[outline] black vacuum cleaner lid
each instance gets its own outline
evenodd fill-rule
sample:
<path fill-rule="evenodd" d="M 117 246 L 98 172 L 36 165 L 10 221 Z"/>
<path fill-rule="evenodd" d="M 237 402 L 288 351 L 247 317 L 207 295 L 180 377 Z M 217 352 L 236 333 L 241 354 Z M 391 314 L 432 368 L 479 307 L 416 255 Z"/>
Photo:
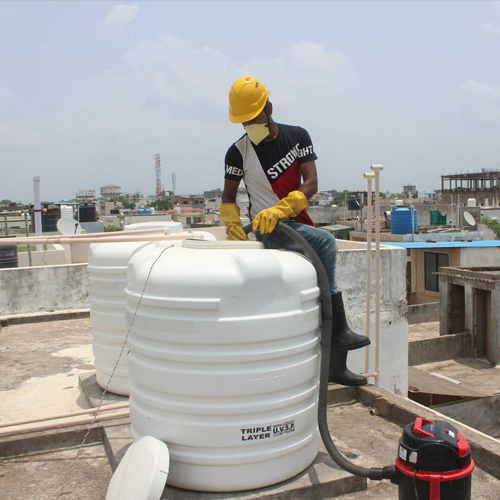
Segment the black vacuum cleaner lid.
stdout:
<path fill-rule="evenodd" d="M 452 425 L 442 420 L 433 421 L 418 417 L 414 423 L 409 424 L 405 427 L 399 443 L 399 457 L 408 465 L 414 466 L 420 470 L 431 471 L 448 471 L 460 469 L 470 461 L 470 448 L 469 444 L 462 434 Z"/>

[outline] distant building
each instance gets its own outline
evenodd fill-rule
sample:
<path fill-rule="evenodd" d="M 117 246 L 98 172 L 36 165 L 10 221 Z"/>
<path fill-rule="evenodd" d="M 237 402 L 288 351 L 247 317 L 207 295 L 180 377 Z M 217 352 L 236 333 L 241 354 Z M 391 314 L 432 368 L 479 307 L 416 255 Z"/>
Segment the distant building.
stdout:
<path fill-rule="evenodd" d="M 409 184 L 405 186 L 403 186 L 404 199 L 411 199 L 415 198 L 416 192 L 417 192 L 416 187 L 416 186 Z"/>
<path fill-rule="evenodd" d="M 140 190 L 136 190 L 136 192 L 134 193 L 123 193 L 123 197 L 125 198 L 128 203 L 133 203 L 138 204 L 143 203 L 143 197 Z"/>
<path fill-rule="evenodd" d="M 85 202 L 91 201 L 96 199 L 96 190 L 94 189 L 90 189 L 86 190 L 79 190 L 76 194 L 76 198 L 78 201 Z"/>
<path fill-rule="evenodd" d="M 207 191 L 204 192 L 204 197 L 206 200 L 209 199 L 214 199 L 222 196 L 222 191 L 220 188 L 216 188 L 218 189 L 215 189 Z"/>
<path fill-rule="evenodd" d="M 117 199 L 122 195 L 121 187 L 120 186 L 112 185 L 107 185 L 100 188 L 100 192 L 102 197 L 106 200 L 110 200 Z"/>
<path fill-rule="evenodd" d="M 469 198 L 475 198 L 477 206 L 485 206 L 496 207 L 500 206 L 500 171 L 483 171 L 482 172 L 461 174 L 445 175 L 441 175 L 441 189 L 439 192 L 439 198 L 442 203 L 456 203 L 466 205 Z"/>

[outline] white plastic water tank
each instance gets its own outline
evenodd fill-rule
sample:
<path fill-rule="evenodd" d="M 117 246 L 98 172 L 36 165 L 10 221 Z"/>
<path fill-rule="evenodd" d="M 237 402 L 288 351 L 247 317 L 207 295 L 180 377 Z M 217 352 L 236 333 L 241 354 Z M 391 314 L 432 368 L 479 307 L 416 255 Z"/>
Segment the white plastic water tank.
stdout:
<path fill-rule="evenodd" d="M 157 249 L 181 244 L 182 240 L 172 240 L 155 242 L 94 243 L 89 246 L 89 298 L 93 341 L 92 341 L 97 383 L 104 389 L 109 382 L 108 391 L 116 394 L 128 396 L 130 392 L 127 359 L 128 348 L 120 355 L 129 327 L 125 314 L 126 299 L 124 290 L 127 282 L 127 267 L 130 257 L 139 249 L 153 244 Z M 207 232 L 201 232 L 205 240 L 215 240 L 214 236 Z M 110 377 L 120 356 L 120 361 L 110 382 Z"/>
<path fill-rule="evenodd" d="M 130 242 L 126 243 L 92 243 L 89 248 L 89 298 L 93 341 L 92 342 L 97 383 L 105 389 L 119 356 L 128 330 L 125 314 L 126 297 L 124 291 L 126 284 L 126 273 L 128 262 L 133 252 L 139 248 L 151 244 L 148 242 Z M 129 383 L 126 351 L 125 349 L 108 388 L 109 392 L 122 395 L 129 395 Z"/>
<path fill-rule="evenodd" d="M 61 218 L 65 218 L 65 217 L 69 218 L 73 218 L 74 216 L 73 211 L 73 207 L 69 205 L 61 205 L 60 210 L 61 208 Z"/>
<path fill-rule="evenodd" d="M 149 435 L 165 441 L 169 447 L 171 462 L 168 484 L 186 489 L 202 491 L 237 491 L 257 488 L 281 482 L 303 471 L 314 461 L 319 449 L 317 409 L 320 357 L 319 335 L 320 313 L 316 272 L 310 262 L 296 253 L 263 249 L 259 242 L 212 242 L 185 240 L 180 247 L 170 247 L 160 256 L 161 248 L 150 245 L 135 253 L 128 265 L 127 314 L 129 321 L 136 314 L 129 339 L 130 407 L 132 434 L 135 439 Z"/>
<path fill-rule="evenodd" d="M 153 221 L 151 222 L 135 223 L 124 226 L 124 231 L 132 230 L 157 229 L 166 228 L 170 230 L 170 233 L 183 232 L 183 226 L 181 222 L 169 221 L 157 221 L 155 222 Z"/>
<path fill-rule="evenodd" d="M 474 198 L 469 198 L 467 201 L 467 207 L 476 207 L 476 199 Z"/>

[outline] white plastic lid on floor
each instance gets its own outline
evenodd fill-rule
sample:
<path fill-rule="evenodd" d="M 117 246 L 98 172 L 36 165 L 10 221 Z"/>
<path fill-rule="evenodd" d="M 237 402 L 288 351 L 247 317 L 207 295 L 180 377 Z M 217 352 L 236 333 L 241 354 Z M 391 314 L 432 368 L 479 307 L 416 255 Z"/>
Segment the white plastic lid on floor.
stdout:
<path fill-rule="evenodd" d="M 105 500 L 160 500 L 168 477 L 170 459 L 167 445 L 162 441 L 150 436 L 145 436 L 132 444 L 121 461 L 110 482 Z"/>

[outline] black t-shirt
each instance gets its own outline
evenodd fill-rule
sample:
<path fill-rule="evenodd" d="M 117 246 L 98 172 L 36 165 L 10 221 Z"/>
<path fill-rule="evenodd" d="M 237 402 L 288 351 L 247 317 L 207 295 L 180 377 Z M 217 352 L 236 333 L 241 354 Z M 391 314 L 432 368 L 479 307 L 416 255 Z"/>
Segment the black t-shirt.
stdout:
<path fill-rule="evenodd" d="M 300 127 L 282 124 L 278 124 L 278 136 L 270 142 L 263 141 L 258 145 L 253 144 L 246 133 L 228 149 L 225 159 L 225 178 L 231 180 L 244 180 L 248 192 L 250 203 L 250 212 L 252 219 L 262 210 L 273 206 L 292 191 L 297 190 L 302 183 L 300 164 L 317 159 L 310 136 L 306 130 Z M 315 226 L 305 209 L 294 219 L 298 222 Z"/>

